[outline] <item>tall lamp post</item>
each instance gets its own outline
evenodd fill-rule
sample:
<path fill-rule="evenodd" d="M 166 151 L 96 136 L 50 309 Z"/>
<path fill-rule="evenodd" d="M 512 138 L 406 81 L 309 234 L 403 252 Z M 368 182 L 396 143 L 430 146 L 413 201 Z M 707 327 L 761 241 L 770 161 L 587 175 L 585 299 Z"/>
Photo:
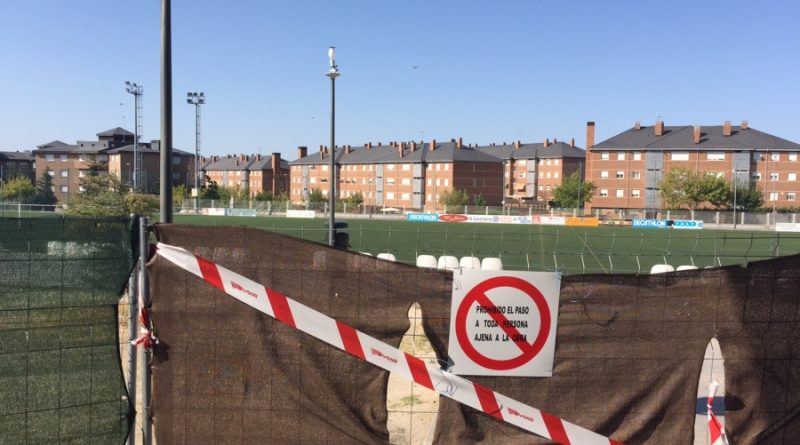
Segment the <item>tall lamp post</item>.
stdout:
<path fill-rule="evenodd" d="M 194 213 L 197 214 L 199 203 L 199 179 L 198 170 L 201 135 L 201 105 L 205 104 L 205 97 L 203 92 L 187 92 L 187 103 L 195 106 L 196 114 L 196 132 L 194 168 Z"/>
<path fill-rule="evenodd" d="M 329 179 L 329 205 L 330 209 L 329 218 L 329 246 L 335 246 L 335 210 L 336 194 L 335 171 L 335 80 L 340 75 L 337 64 L 335 62 L 335 47 L 330 47 L 328 52 L 330 68 L 326 74 L 331 80 L 331 103 L 330 148 L 329 152 L 330 162 L 329 166 L 330 170 Z"/>
<path fill-rule="evenodd" d="M 737 203 L 738 173 L 735 167 L 732 172 L 733 180 L 733 189 L 734 193 L 733 198 L 733 229 L 736 229 L 736 223 L 737 225 L 736 216 Z"/>
<path fill-rule="evenodd" d="M 126 92 L 133 95 L 135 99 L 135 114 L 134 149 L 133 183 L 133 190 L 138 192 L 138 180 L 140 165 L 138 141 L 139 141 L 140 130 L 139 128 L 140 122 L 139 120 L 141 111 L 140 104 L 140 98 L 143 94 L 143 86 L 127 81 L 126 82 Z"/>

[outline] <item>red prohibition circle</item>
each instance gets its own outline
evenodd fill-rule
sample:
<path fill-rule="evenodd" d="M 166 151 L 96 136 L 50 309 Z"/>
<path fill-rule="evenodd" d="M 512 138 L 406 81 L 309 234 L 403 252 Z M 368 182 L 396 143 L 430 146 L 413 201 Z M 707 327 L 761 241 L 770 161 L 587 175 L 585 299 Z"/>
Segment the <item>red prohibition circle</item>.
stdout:
<path fill-rule="evenodd" d="M 459 344 L 467 356 L 477 364 L 485 368 L 500 371 L 518 368 L 531 360 L 541 351 L 549 336 L 551 321 L 550 312 L 546 300 L 540 291 L 530 283 L 517 277 L 505 276 L 489 278 L 473 287 L 465 296 L 458 309 L 456 316 L 456 333 Z M 521 350 L 521 354 L 511 359 L 499 360 L 487 357 L 478 351 L 472 344 L 467 333 L 467 317 L 470 309 L 474 303 L 485 306 L 478 300 L 489 301 L 486 292 L 498 287 L 510 287 L 521 291 L 533 300 L 539 312 L 541 321 L 538 333 L 533 343 L 530 344 L 524 341 L 515 343 Z M 504 317 L 502 313 L 497 316 Z M 506 332 L 505 328 L 499 327 Z"/>

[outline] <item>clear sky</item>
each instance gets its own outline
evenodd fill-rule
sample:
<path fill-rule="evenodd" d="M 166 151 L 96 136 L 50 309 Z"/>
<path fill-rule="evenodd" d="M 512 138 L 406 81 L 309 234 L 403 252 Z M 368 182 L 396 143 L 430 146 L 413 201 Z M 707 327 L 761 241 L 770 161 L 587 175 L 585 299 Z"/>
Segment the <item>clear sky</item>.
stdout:
<path fill-rule="evenodd" d="M 360 1 L 173 0 L 173 137 L 176 148 L 194 151 L 194 107 L 185 103 L 186 91 L 205 91 L 207 98 L 202 117 L 202 152 L 208 154 L 281 152 L 286 159 L 296 159 L 296 146 L 307 145 L 310 152 L 329 142 L 330 81 L 326 76 L 328 46 L 335 45 L 341 76 L 336 82 L 337 144 L 463 138 L 465 143 L 540 142 L 545 138 L 570 139 L 584 147 L 586 121 L 597 121 L 597 142 L 630 128 L 637 120 L 649 126 L 659 117 L 668 125 L 720 125 L 726 120 L 748 120 L 753 127 L 800 143 L 800 1 L 773 1 L 478 1 L 384 0 Z M 95 133 L 118 126 L 134 130 L 134 97 L 124 91 L 126 79 L 144 86 L 144 140 L 160 138 L 160 0 L 0 0 L 0 150 L 22 150 L 56 139 L 68 142 L 96 139 Z"/>

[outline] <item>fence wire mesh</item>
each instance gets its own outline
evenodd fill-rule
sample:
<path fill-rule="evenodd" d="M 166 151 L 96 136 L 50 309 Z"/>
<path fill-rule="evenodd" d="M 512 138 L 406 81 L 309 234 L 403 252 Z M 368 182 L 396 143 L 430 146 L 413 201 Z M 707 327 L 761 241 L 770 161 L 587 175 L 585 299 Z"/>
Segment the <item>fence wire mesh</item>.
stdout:
<path fill-rule="evenodd" d="M 131 412 L 121 374 L 117 324 L 117 302 L 133 265 L 134 254 L 131 245 L 132 226 L 128 219 L 0 218 L 0 361 L 0 444 L 87 443 L 122 443 L 128 435 Z"/>

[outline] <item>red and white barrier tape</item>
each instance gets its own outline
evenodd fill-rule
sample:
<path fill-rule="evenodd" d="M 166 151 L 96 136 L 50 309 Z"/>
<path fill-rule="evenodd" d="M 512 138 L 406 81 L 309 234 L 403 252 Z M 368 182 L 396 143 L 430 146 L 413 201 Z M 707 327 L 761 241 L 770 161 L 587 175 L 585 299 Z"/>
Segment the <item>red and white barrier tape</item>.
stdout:
<path fill-rule="evenodd" d="M 140 331 L 140 337 L 130 342 L 134 345 L 141 345 L 148 349 L 152 349 L 154 345 L 159 343 L 158 339 L 154 334 L 150 323 L 149 314 L 140 299 L 140 324 L 141 322 Z"/>
<path fill-rule="evenodd" d="M 728 443 L 724 428 L 713 412 L 712 407 L 719 384 L 715 379 L 709 386 L 709 394 L 707 402 L 708 423 L 711 445 L 728 445 Z"/>
<path fill-rule="evenodd" d="M 422 360 L 399 350 L 313 309 L 289 298 L 284 295 L 181 248 L 159 243 L 156 252 L 167 260 L 197 276 L 238 300 L 264 313 L 352 355 L 391 372 L 396 373 L 452 399 L 506 422 L 535 434 L 566 445 L 578 444 L 623 445 L 618 442 L 563 420 L 553 415 L 522 403 L 458 376 L 427 364 Z"/>

